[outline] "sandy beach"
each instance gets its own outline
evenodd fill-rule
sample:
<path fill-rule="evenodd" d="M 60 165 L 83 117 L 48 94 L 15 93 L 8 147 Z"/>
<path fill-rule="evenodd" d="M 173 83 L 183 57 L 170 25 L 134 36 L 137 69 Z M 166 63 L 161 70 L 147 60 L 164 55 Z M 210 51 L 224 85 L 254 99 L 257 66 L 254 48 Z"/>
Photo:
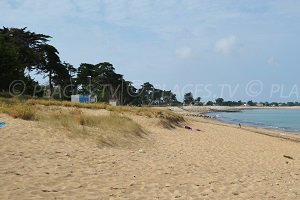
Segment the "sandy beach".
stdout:
<path fill-rule="evenodd" d="M 252 1 L 192 0 L 172 1 L 142 0 L 130 1 L 96 0 L 92 1 L 0 0 L 1 23 L 0 32 L 0 200 L 148 200 L 271 200 L 300 200 L 300 93 L 299 69 L 300 1 Z"/>
<path fill-rule="evenodd" d="M 68 137 L 63 131 L 55 127 L 45 128 L 40 122 L 17 119 L 1 114 L 1 121 L 7 122 L 7 126 L 0 128 L 0 199 L 300 199 L 300 146 L 299 142 L 257 133 L 253 130 L 243 129 L 230 125 L 219 124 L 210 120 L 197 117 L 187 119 L 186 124 L 202 131 L 192 131 L 181 127 L 171 128 L 162 128 L 156 119 L 132 115 L 132 119 L 140 124 L 147 132 L 146 136 L 137 141 L 129 147 L 100 147 L 92 140 Z M 100 113 L 99 109 L 91 112 Z"/>

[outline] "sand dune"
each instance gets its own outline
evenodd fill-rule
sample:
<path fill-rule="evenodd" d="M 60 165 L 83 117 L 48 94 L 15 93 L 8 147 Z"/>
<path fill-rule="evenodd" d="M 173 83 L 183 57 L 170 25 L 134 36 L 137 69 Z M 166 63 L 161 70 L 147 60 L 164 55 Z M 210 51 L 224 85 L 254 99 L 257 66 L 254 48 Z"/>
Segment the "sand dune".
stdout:
<path fill-rule="evenodd" d="M 142 140 L 136 147 L 126 148 L 99 148 L 92 140 L 70 139 L 62 131 L 55 128 L 46 128 L 37 122 L 29 122 L 2 115 L 1 120 L 7 122 L 8 126 L 0 128 L 0 199 L 300 199 L 300 143 L 263 135 L 229 126 L 216 125 L 202 119 L 192 119 L 187 123 L 195 128 L 201 128 L 202 132 L 191 131 L 182 128 L 166 129 L 157 126 L 154 119 L 131 116 L 135 120 L 142 124 L 149 133 L 146 139 Z M 286 158 L 284 155 L 292 157 L 293 159 Z"/>

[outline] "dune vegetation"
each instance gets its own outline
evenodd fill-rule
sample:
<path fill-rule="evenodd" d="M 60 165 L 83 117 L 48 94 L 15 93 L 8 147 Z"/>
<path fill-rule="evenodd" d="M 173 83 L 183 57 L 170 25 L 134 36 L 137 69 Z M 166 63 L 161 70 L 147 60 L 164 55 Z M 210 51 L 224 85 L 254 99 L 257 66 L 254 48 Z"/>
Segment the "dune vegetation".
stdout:
<path fill-rule="evenodd" d="M 99 146 L 115 146 L 124 145 L 128 146 L 131 142 L 134 143 L 134 138 L 142 138 L 146 133 L 141 126 L 128 117 L 113 112 L 107 115 L 91 115 L 83 113 L 79 108 L 65 110 L 65 109 L 48 110 L 47 114 L 42 112 L 38 112 L 37 117 L 42 124 L 46 126 L 49 126 L 64 130 L 68 136 L 73 137 L 88 138 L 96 141 Z"/>
<path fill-rule="evenodd" d="M 113 106 L 103 103 L 78 103 L 66 101 L 61 101 L 50 99 L 29 99 L 7 98 L 0 98 L 0 111 L 4 112 L 16 118 L 20 118 L 28 120 L 34 119 L 34 116 L 28 118 L 27 115 L 34 115 L 34 106 L 38 105 L 47 106 L 56 106 L 76 108 L 97 109 L 102 109 L 118 113 L 127 113 L 154 118 L 159 118 L 163 120 L 171 123 L 174 125 L 178 124 L 184 121 L 184 119 L 182 116 L 167 110 L 155 109 L 156 108 L 146 107 L 120 106 Z"/>
<path fill-rule="evenodd" d="M 3 113 L 7 114 L 15 118 L 18 118 L 26 120 L 34 120 L 36 119 L 36 115 L 35 108 L 32 106 L 26 103 L 24 103 L 17 101 L 13 101 L 2 98 L 0 98 L 0 112 Z"/>
<path fill-rule="evenodd" d="M 145 107 L 111 106 L 107 104 L 99 103 L 90 104 L 84 103 L 74 103 L 72 102 L 42 99 L 29 99 L 7 98 L 0 98 L 0 112 L 7 114 L 15 118 L 19 118 L 25 120 L 39 121 L 42 126 L 49 127 L 53 127 L 61 130 L 71 137 L 79 137 L 92 139 L 97 142 L 100 146 L 116 146 L 124 144 L 128 145 L 132 142 L 134 142 L 133 138 L 142 138 L 146 133 L 141 124 L 139 124 L 130 118 L 130 116 L 138 116 L 150 118 L 155 118 L 159 119 L 159 125 L 165 128 L 174 128 L 184 122 L 184 118 L 181 116 L 170 111 L 157 109 L 157 108 Z M 96 111 L 106 110 L 104 111 L 109 114 L 92 115 L 87 112 L 82 111 L 87 109 L 91 109 Z"/>

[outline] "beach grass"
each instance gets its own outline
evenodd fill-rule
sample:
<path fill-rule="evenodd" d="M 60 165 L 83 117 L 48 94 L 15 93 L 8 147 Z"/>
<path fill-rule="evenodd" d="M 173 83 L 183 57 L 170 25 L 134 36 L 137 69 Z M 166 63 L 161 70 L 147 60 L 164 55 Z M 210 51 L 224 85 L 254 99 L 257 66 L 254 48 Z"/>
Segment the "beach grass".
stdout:
<path fill-rule="evenodd" d="M 3 107 L 8 107 L 13 110 L 16 105 L 18 107 L 17 111 L 19 111 L 20 115 L 14 111 L 5 112 L 17 118 L 27 119 L 27 113 L 29 116 L 30 112 L 33 115 L 34 111 L 34 106 L 38 105 L 49 106 L 56 106 L 76 108 L 97 109 L 102 109 L 121 114 L 122 113 L 127 113 L 141 116 L 145 116 L 151 118 L 159 118 L 164 124 L 168 123 L 171 126 L 176 126 L 182 122 L 184 122 L 184 118 L 182 116 L 170 111 L 166 110 L 162 110 L 149 107 L 144 107 L 122 106 L 112 106 L 105 103 L 81 103 L 66 101 L 60 101 L 52 99 L 37 99 L 3 98 L 0 97 L 0 103 L 5 104 Z M 32 118 L 30 116 L 29 119 L 34 119 L 32 115 Z M 0 109 L 1 112 L 1 107 Z M 8 109 L 3 109 L 6 110 Z"/>
<path fill-rule="evenodd" d="M 146 133 L 141 124 L 131 119 L 133 115 L 143 117 L 159 119 L 160 125 L 165 128 L 174 128 L 184 122 L 184 118 L 182 116 L 167 110 L 161 110 L 156 108 L 146 107 L 113 106 L 103 103 L 95 103 L 91 104 L 85 103 L 77 103 L 65 101 L 60 101 L 49 99 L 31 99 L 9 98 L 4 98 L 0 97 L 0 112 L 5 113 L 15 118 L 19 118 L 25 120 L 35 120 L 41 122 L 44 128 L 48 128 L 65 133 L 71 137 L 87 138 L 96 141 L 99 146 L 127 146 L 136 142 L 136 138 L 142 138 Z M 92 115 L 85 109 L 99 110 L 98 115 Z"/>
<path fill-rule="evenodd" d="M 137 141 L 136 138 L 142 138 L 146 133 L 141 126 L 128 117 L 127 117 L 121 113 L 115 112 L 111 112 L 107 115 L 89 115 L 84 113 L 81 108 L 74 106 L 70 106 L 74 103 L 65 102 L 38 100 L 33 103 L 32 101 L 21 101 L 18 99 L 12 99 L 0 98 L 0 112 L 7 114 L 15 118 L 26 120 L 35 120 L 41 122 L 40 124 L 46 129 L 51 128 L 55 131 L 58 131 L 74 138 L 82 138 L 95 140 L 99 147 L 106 146 L 127 146 Z M 46 105 L 50 108 L 42 107 L 37 105 Z M 104 107 L 96 106 L 98 108 L 104 109 Z M 64 107 L 68 107 L 68 109 L 64 109 Z M 54 107 L 59 106 L 61 107 Z"/>
<path fill-rule="evenodd" d="M 133 138 L 142 138 L 146 133 L 141 126 L 128 117 L 115 113 L 111 113 L 108 115 L 90 115 L 83 113 L 80 109 L 63 110 L 49 111 L 48 110 L 47 114 L 40 112 L 38 115 L 39 121 L 44 122 L 45 125 L 63 129 L 67 132 L 70 137 L 76 137 L 87 138 L 95 140 L 100 146 L 117 146 L 126 144 L 127 145 L 134 141 Z"/>
<path fill-rule="evenodd" d="M 25 103 L 17 102 L 4 101 L 0 101 L 0 112 L 5 113 L 13 117 L 14 118 L 19 118 L 25 120 L 35 120 L 36 118 L 36 112 L 34 107 L 29 104 Z"/>

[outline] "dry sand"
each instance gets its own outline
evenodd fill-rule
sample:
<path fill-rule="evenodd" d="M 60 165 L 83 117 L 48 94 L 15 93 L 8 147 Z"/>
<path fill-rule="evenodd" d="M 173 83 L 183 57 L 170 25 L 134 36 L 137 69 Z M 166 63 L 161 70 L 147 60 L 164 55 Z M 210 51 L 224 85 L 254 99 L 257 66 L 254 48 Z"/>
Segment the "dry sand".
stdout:
<path fill-rule="evenodd" d="M 1 115 L 1 120 L 8 123 L 7 127 L 0 128 L 0 199 L 7 199 L 166 199 L 300 199 L 300 143 L 283 139 L 255 133 L 251 131 L 229 126 L 219 125 L 200 118 L 190 118 L 188 124 L 195 128 L 200 128 L 202 132 L 192 131 L 181 128 L 171 129 L 164 129 L 156 125 L 155 119 L 139 117 L 132 117 L 137 121 L 148 131 L 148 138 L 141 140 L 139 145 L 134 148 L 98 148 L 93 141 L 69 138 L 60 130 L 53 128 L 46 129 L 37 122 L 29 122 Z M 284 155 L 293 157 L 293 159 L 285 158 Z"/>

